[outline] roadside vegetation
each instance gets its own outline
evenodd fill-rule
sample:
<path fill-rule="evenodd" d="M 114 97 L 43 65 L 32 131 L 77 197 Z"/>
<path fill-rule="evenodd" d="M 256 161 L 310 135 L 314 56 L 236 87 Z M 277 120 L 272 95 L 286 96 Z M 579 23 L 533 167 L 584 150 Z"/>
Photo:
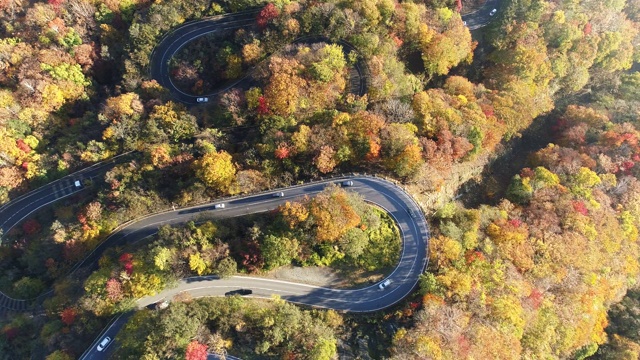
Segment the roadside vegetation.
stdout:
<path fill-rule="evenodd" d="M 220 354 L 231 353 L 244 359 L 273 358 L 286 358 L 292 356 L 302 359 L 329 359 L 335 356 L 337 348 L 337 341 L 335 333 L 340 331 L 343 323 L 342 316 L 334 311 L 305 310 L 276 298 L 272 301 L 258 300 L 247 300 L 237 296 L 222 298 L 206 298 L 174 303 L 165 310 L 155 311 L 143 310 L 137 312 L 116 339 L 122 344 L 115 356 L 119 358 L 174 358 L 201 359 L 206 350 Z M 147 339 L 144 346 L 140 346 L 140 339 Z"/>
<path fill-rule="evenodd" d="M 290 264 L 305 266 L 329 266 L 345 272 L 384 275 L 384 271 L 392 269 L 399 257 L 401 240 L 394 222 L 390 217 L 381 211 L 368 205 L 356 194 L 348 192 L 338 187 L 330 187 L 315 197 L 299 202 L 288 202 L 273 213 L 228 220 L 206 220 L 206 214 L 200 221 L 177 227 L 163 226 L 155 237 L 144 245 L 134 244 L 132 253 L 111 251 L 101 258 L 99 270 L 92 273 L 84 283 L 85 294 L 81 301 L 82 310 L 102 316 L 118 313 L 133 307 L 135 299 L 155 294 L 183 278 L 213 274 L 222 277 L 234 275 L 238 272 L 264 274 L 268 271 Z M 357 276 L 350 276 L 357 283 Z"/>
<path fill-rule="evenodd" d="M 421 281 L 419 294 L 383 315 L 350 319 L 340 330 L 323 322 L 330 312 L 307 312 L 279 302 L 256 304 L 240 299 L 216 299 L 172 304 L 165 312 L 139 312 L 126 331 L 143 334 L 151 342 L 126 342 L 121 350 L 142 358 L 152 345 L 164 350 L 148 358 L 180 357 L 219 347 L 247 356 L 258 350 L 266 357 L 297 357 L 322 353 L 326 359 L 337 352 L 396 358 L 584 358 L 594 354 L 603 358 L 634 358 L 639 343 L 617 311 L 608 321 L 607 310 L 638 284 L 638 165 L 640 5 L 637 0 L 593 1 L 503 1 L 491 24 L 480 31 L 484 43 L 477 44 L 455 9 L 476 1 L 434 0 L 399 2 L 394 0 L 266 2 L 253 0 L 187 1 L 50 0 L 45 2 L 0 1 L 0 203 L 74 170 L 133 149 L 132 160 L 114 167 L 88 191 L 34 217 L 3 236 L 0 251 L 0 288 L 13 296 L 32 297 L 53 285 L 54 295 L 44 303 L 45 316 L 8 315 L 0 327 L 0 358 L 77 358 L 113 313 L 129 308 L 133 299 L 158 290 L 182 276 L 201 273 L 264 272 L 287 264 L 347 267 L 379 272 L 397 261 L 396 234 L 384 214 L 335 189 L 313 199 L 288 204 L 254 224 L 213 221 L 163 229 L 156 238 L 138 248 L 112 249 L 105 253 L 95 273 L 82 269 L 70 277 L 64 275 L 120 223 L 158 210 L 289 185 L 327 175 L 356 171 L 380 174 L 398 180 L 433 217 L 430 266 Z M 172 62 L 172 73 L 184 89 L 200 94 L 252 70 L 251 87 L 230 89 L 205 105 L 188 108 L 176 102 L 147 74 L 152 49 L 166 32 L 189 19 L 259 8 L 255 27 L 234 30 L 206 56 L 193 50 L 211 39 L 201 38 Z M 551 144 L 526 156 L 529 163 L 514 176 L 502 199 L 470 210 L 450 201 L 463 184 L 475 177 L 543 114 L 553 126 L 543 134 Z M 202 328 L 175 332 L 175 338 L 153 332 L 159 320 L 196 311 Z M 358 58 L 367 66 L 367 95 L 360 97 L 348 92 L 350 65 Z M 276 310 L 305 321 L 291 348 L 283 344 Z M 226 326 L 206 303 L 239 310 L 247 318 Z M 295 37 L 320 36 L 329 41 L 288 45 Z M 344 53 L 336 41 L 345 39 L 359 54 Z M 171 321 L 173 326 L 188 326 L 189 322 Z M 350 345 L 335 347 L 337 337 Z M 366 332 L 369 343 L 356 339 Z M 210 335 L 226 341 L 208 341 Z M 309 339 L 327 339 L 322 345 Z"/>

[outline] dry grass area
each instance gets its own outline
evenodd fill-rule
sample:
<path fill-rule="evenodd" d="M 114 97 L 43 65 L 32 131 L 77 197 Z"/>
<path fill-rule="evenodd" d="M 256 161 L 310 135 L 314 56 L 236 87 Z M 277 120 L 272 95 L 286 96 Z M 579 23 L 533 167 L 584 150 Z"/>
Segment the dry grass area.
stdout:
<path fill-rule="evenodd" d="M 382 272 L 366 272 L 362 270 L 350 269 L 338 269 L 327 267 L 311 266 L 307 267 L 291 266 L 285 266 L 257 276 L 268 278 L 333 288 L 349 289 L 365 287 L 374 284 L 384 278 L 385 274 L 389 273 L 392 269 Z"/>

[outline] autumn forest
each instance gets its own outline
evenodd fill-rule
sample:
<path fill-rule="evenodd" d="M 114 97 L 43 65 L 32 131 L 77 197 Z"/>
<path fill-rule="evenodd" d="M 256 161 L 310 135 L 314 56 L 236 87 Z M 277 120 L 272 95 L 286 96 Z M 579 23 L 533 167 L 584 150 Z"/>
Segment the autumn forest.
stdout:
<path fill-rule="evenodd" d="M 34 212 L 7 232 L 0 231 L 0 292 L 14 299 L 27 299 L 29 311 L 0 311 L 0 359 L 78 359 L 115 316 L 129 314 L 109 351 L 114 359 L 206 359 L 208 352 L 252 359 L 639 359 L 640 351 L 640 0 L 272 0 L 0 0 L 0 209 L 33 190 L 95 164 L 112 164 L 81 182 L 82 190 Z M 136 309 L 136 301 L 176 286 L 185 278 L 213 275 L 226 279 L 237 274 L 270 278 L 280 271 L 323 271 L 341 278 L 340 288 L 357 288 L 376 283 L 393 271 L 401 256 L 402 230 L 391 215 L 343 185 L 328 186 L 316 196 L 299 197 L 270 211 L 225 219 L 200 217 L 183 224 L 167 224 L 141 242 L 101 248 L 111 233 L 129 221 L 161 211 L 177 209 L 353 173 L 374 174 L 398 185 L 415 199 L 429 225 L 428 264 L 411 295 L 380 312 L 353 313 L 293 304 L 276 296 L 270 299 L 235 296 L 191 298 L 188 294 L 174 298 L 166 309 Z M 250 19 L 191 40 L 168 59 L 168 80 L 182 93 L 199 99 L 193 104 L 182 101 L 151 74 L 156 46 L 179 26 L 201 19 L 222 19 L 232 13 Z M 470 26 L 474 11 L 486 12 L 486 24 Z M 100 255 L 91 266 L 81 263 L 99 249 Z M 499 4 L 491 16 L 485 3 Z"/>

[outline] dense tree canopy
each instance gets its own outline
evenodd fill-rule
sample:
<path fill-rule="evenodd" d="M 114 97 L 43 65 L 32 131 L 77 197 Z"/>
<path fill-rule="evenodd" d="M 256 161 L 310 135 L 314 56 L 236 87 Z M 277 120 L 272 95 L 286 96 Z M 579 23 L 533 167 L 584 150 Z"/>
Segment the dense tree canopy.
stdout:
<path fill-rule="evenodd" d="M 639 60 L 640 6 L 637 0 L 587 1 L 504 1 L 488 25 L 471 33 L 458 12 L 478 10 L 479 1 L 430 0 L 407 2 L 392 0 L 342 1 L 174 0 L 152 1 L 74 0 L 37 2 L 0 0 L 0 204 L 78 169 L 128 151 L 132 152 L 85 183 L 83 191 L 73 194 L 2 235 L 0 251 L 0 290 L 14 297 L 33 298 L 52 286 L 55 294 L 44 303 L 44 317 L 12 316 L 0 324 L 0 353 L 8 358 L 77 358 L 111 316 L 130 308 L 134 299 L 158 291 L 182 276 L 263 272 L 290 264 L 341 267 L 352 273 L 381 272 L 395 264 L 399 249 L 397 230 L 392 219 L 343 189 L 332 188 L 315 198 L 291 202 L 264 216 L 162 229 L 147 245 L 104 252 L 96 272 L 67 278 L 69 271 L 122 223 L 147 213 L 216 200 L 222 195 L 252 193 L 346 172 L 377 173 L 400 181 L 424 208 L 434 213 L 430 268 L 421 280 L 420 293 L 388 314 L 348 320 L 340 329 L 341 317 L 333 313 L 304 312 L 278 301 L 257 305 L 232 299 L 177 303 L 164 313 L 140 312 L 133 317 L 121 341 L 123 358 L 200 358 L 204 350 L 287 358 L 331 358 L 338 351 L 364 357 L 374 354 L 399 358 L 585 358 L 606 342 L 607 309 L 637 282 L 640 189 L 638 185 L 640 90 Z M 181 90 L 198 96 L 222 89 L 241 78 L 246 80 L 197 106 L 181 105 L 149 75 L 149 63 L 154 47 L 167 32 L 188 20 L 255 8 L 254 25 L 212 33 L 188 43 L 169 61 L 171 79 Z M 639 352 L 632 315 L 634 291 L 610 315 L 609 343 L 597 353 L 603 358 L 633 358 Z M 492 204 L 466 209 L 448 201 L 479 177 L 490 191 L 470 197 L 494 199 Z M 526 165 L 502 179 L 488 168 L 505 154 Z M 516 139 L 524 132 L 538 132 L 542 148 L 519 150 Z M 365 95 L 360 97 L 360 81 L 365 79 Z"/>

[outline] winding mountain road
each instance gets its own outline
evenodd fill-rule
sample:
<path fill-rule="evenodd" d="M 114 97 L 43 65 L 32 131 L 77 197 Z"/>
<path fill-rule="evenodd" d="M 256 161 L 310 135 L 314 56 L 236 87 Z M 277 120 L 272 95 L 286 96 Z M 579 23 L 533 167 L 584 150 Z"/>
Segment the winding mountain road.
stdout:
<path fill-rule="evenodd" d="M 319 307 L 352 312 L 369 312 L 384 309 L 400 301 L 411 292 L 425 268 L 427 259 L 427 240 L 429 236 L 427 224 L 419 207 L 404 190 L 389 181 L 373 177 L 356 176 L 326 180 L 282 189 L 285 197 L 273 197 L 273 192 L 245 197 L 225 201 L 225 209 L 215 209 L 210 205 L 206 205 L 149 217 L 121 230 L 117 236 L 127 236 L 129 242 L 134 242 L 156 233 L 159 226 L 169 223 L 173 224 L 186 222 L 196 214 L 206 213 L 207 217 L 216 218 L 234 217 L 269 211 L 288 201 L 299 199 L 304 196 L 315 196 L 331 184 L 339 184 L 350 179 L 354 184 L 346 189 L 359 193 L 367 201 L 384 209 L 392 216 L 401 231 L 402 240 L 402 251 L 398 265 L 388 278 L 392 283 L 383 291 L 375 284 L 361 289 L 351 290 L 333 289 L 296 283 L 254 277 L 236 276 L 226 279 L 191 278 L 183 280 L 176 288 L 163 291 L 156 296 L 142 299 L 137 303 L 142 307 L 182 292 L 188 291 L 194 296 L 224 295 L 228 291 L 244 288 L 253 290 L 253 296 L 266 297 L 276 294 L 287 301 Z"/>
<path fill-rule="evenodd" d="M 213 93 L 204 95 L 194 95 L 183 92 L 172 82 L 169 63 L 173 56 L 188 43 L 200 37 L 213 33 L 254 26 L 256 16 L 260 10 L 249 10 L 230 14 L 226 14 L 192 21 L 184 24 L 167 33 L 156 46 L 151 54 L 150 65 L 150 76 L 169 91 L 174 99 L 186 104 L 197 104 L 197 98 L 214 96 L 239 83 L 246 78 L 242 78 Z"/>
<path fill-rule="evenodd" d="M 322 308 L 353 312 L 372 312 L 392 306 L 411 293 L 426 266 L 429 232 L 427 223 L 418 205 L 402 188 L 387 180 L 368 176 L 349 176 L 309 183 L 252 195 L 231 198 L 212 203 L 150 215 L 125 225 L 110 235 L 84 263 L 93 268 L 104 250 L 115 246 L 138 243 L 156 234 L 161 226 L 183 224 L 189 221 L 203 221 L 207 219 L 223 219 L 270 211 L 287 202 L 307 196 L 313 197 L 334 183 L 340 186 L 346 181 L 351 181 L 353 185 L 345 188 L 359 194 L 368 202 L 381 207 L 392 216 L 400 230 L 402 238 L 402 250 L 396 269 L 386 278 L 392 282 L 384 289 L 379 288 L 379 283 L 363 288 L 350 290 L 334 289 L 291 282 L 247 276 L 236 276 L 226 279 L 218 279 L 214 277 L 200 277 L 184 279 L 175 288 L 167 289 L 155 296 L 138 300 L 138 307 L 142 308 L 163 299 L 170 299 L 177 294 L 188 292 L 192 297 L 215 296 L 224 296 L 226 292 L 242 288 L 253 290 L 252 296 L 268 298 L 275 294 L 290 302 Z M 104 332 L 80 359 L 103 359 L 107 352 L 98 352 L 96 346 L 105 335 L 114 338 L 124 322 L 120 320 L 109 326 L 108 331 Z M 274 197 L 273 194 L 280 191 L 284 193 L 284 197 Z M 214 208 L 217 203 L 225 203 L 225 208 Z"/>
<path fill-rule="evenodd" d="M 228 218 L 272 210 L 286 201 L 317 194 L 330 184 L 350 180 L 354 183 L 349 189 L 362 195 L 366 200 L 383 208 L 394 218 L 402 234 L 402 251 L 398 265 L 388 278 L 392 282 L 383 290 L 376 284 L 359 289 L 349 290 L 334 289 L 290 282 L 253 277 L 237 276 L 226 279 L 203 277 L 184 279 L 174 288 L 165 290 L 156 296 L 141 299 L 137 302 L 140 308 L 163 299 L 169 299 L 178 293 L 189 292 L 193 297 L 208 296 L 222 296 L 227 292 L 241 288 L 252 289 L 254 297 L 270 297 L 275 294 L 290 302 L 325 308 L 354 312 L 368 312 L 380 310 L 393 305 L 405 298 L 415 287 L 420 275 L 426 267 L 429 232 L 425 218 L 414 200 L 399 187 L 388 181 L 369 176 L 355 176 L 332 179 L 283 189 L 285 197 L 273 197 L 272 192 L 229 199 L 225 200 L 225 209 L 215 209 L 214 203 L 159 213 L 126 224 L 113 233 L 76 267 L 96 268 L 99 258 L 106 249 L 119 245 L 138 242 L 155 234 L 162 225 L 179 225 L 191 220 L 201 220 L 203 215 L 209 218 Z M 168 33 L 155 48 L 150 63 L 150 75 L 170 91 L 175 100 L 189 104 L 197 104 L 197 96 L 182 92 L 172 82 L 169 73 L 169 60 L 185 45 L 196 38 L 215 32 L 253 26 L 258 9 L 189 22 Z M 37 210 L 54 202 L 83 190 L 75 185 L 75 181 L 95 177 L 110 164 L 101 164 L 70 175 L 16 199 L 0 208 L 0 228 L 6 232 Z M 100 335 L 80 359 L 106 359 L 113 350 L 112 342 L 104 352 L 97 352 L 96 346 L 106 335 L 114 339 L 130 313 L 117 317 Z M 488 0 L 480 10 L 462 17 L 471 31 L 484 26 L 492 19 L 491 10 L 498 7 L 500 0 Z M 13 299 L 0 292 L 0 310 L 21 311 L 27 310 L 27 303 L 23 300 Z M 366 92 L 365 78 L 358 63 L 354 68 L 360 79 L 354 87 L 359 92 Z M 223 91 L 241 82 L 243 78 L 219 91 Z"/>
<path fill-rule="evenodd" d="M 248 78 L 250 74 L 233 82 L 226 84 L 220 89 L 208 94 L 196 95 L 187 93 L 181 90 L 173 83 L 170 73 L 170 61 L 178 51 L 190 42 L 200 37 L 213 33 L 255 26 L 255 19 L 260 9 L 220 15 L 192 21 L 184 24 L 167 33 L 155 47 L 150 60 L 150 76 L 161 85 L 169 90 L 174 100 L 193 105 L 198 104 L 197 98 L 208 98 L 213 97 L 239 84 Z M 488 0 L 481 8 L 471 13 L 463 15 L 462 19 L 470 30 L 475 30 L 485 26 L 497 15 L 491 15 L 491 10 L 498 7 L 501 0 Z M 367 66 L 361 59 L 355 65 L 350 73 L 355 82 L 359 82 L 359 86 L 353 86 L 351 91 L 361 96 L 366 93 L 366 78 L 363 72 Z M 358 51 L 351 45 L 345 41 L 338 42 L 345 51 Z M 302 38 L 293 42 L 302 42 L 306 38 Z"/>

